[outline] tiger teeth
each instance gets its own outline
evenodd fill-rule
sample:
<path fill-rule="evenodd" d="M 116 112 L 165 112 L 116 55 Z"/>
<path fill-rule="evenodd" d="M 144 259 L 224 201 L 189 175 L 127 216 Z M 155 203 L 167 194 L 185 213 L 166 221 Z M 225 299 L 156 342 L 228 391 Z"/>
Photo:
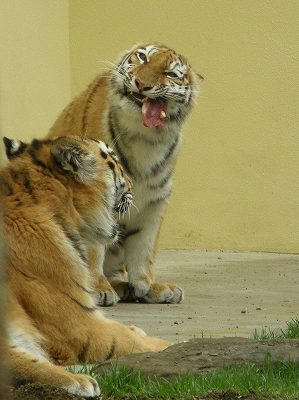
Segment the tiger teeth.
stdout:
<path fill-rule="evenodd" d="M 161 120 L 166 118 L 166 114 L 165 111 L 162 110 L 160 114 L 160 118 Z"/>

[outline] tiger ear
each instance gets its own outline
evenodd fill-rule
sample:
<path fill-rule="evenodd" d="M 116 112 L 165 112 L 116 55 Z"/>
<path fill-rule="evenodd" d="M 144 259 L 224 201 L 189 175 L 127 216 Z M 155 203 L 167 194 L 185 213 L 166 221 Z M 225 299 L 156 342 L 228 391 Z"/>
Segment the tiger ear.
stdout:
<path fill-rule="evenodd" d="M 6 137 L 3 137 L 3 141 L 5 146 L 5 149 L 7 157 L 9 160 L 22 154 L 26 148 L 27 146 L 27 144 L 19 140 L 15 139 L 10 139 Z"/>
<path fill-rule="evenodd" d="M 96 158 L 94 154 L 88 152 L 87 150 L 80 146 L 80 143 L 69 138 L 59 138 L 52 142 L 51 147 L 51 153 L 56 163 L 61 170 L 71 174 L 74 178 L 76 180 L 83 183 L 91 180 L 95 178 L 96 164 Z"/>

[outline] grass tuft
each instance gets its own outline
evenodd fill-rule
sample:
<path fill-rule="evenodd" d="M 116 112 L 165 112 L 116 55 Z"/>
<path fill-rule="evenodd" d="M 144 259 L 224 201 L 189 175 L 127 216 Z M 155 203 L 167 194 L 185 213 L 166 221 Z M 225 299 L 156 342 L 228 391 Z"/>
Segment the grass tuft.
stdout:
<path fill-rule="evenodd" d="M 251 364 L 218 369 L 212 372 L 195 375 L 185 375 L 175 378 L 166 379 L 162 378 L 149 378 L 138 372 L 129 369 L 125 367 L 117 368 L 100 373 L 96 372 L 96 365 L 84 366 L 75 372 L 90 374 L 97 380 L 100 386 L 104 399 L 117 400 L 123 399 L 128 400 L 191 400 L 198 399 L 210 392 L 222 392 L 233 391 L 242 395 L 250 393 L 257 393 L 259 399 L 264 398 L 262 394 L 285 400 L 298 400 L 299 386 L 299 364 L 288 362 L 274 362 L 267 355 L 262 366 Z M 299 318 L 295 318 L 286 324 L 286 328 L 276 331 L 270 329 L 259 331 L 255 330 L 254 339 L 259 340 L 278 340 L 288 338 L 299 338 Z"/>
<path fill-rule="evenodd" d="M 94 372 L 90 369 L 83 367 L 81 373 L 90 373 L 98 382 L 101 388 L 104 398 L 123 399 L 137 399 L 150 400 L 154 399 L 165 400 L 178 400 L 182 399 L 187 400 L 195 399 L 212 391 L 233 391 L 243 394 L 254 392 L 257 393 L 267 393 L 273 395 L 279 395 L 281 399 L 295 399 L 299 391 L 299 365 L 291 362 L 284 362 L 273 363 L 269 357 L 265 357 L 264 365 L 260 366 L 254 365 L 245 365 L 232 367 L 225 369 L 218 369 L 213 372 L 196 375 L 184 375 L 180 377 L 167 379 L 161 378 L 149 378 L 140 373 L 124 367 L 114 369 L 100 374 Z"/>
<path fill-rule="evenodd" d="M 264 341 L 265 340 L 270 340 L 291 339 L 299 339 L 299 318 L 295 318 L 288 322 L 287 321 L 287 326 L 285 329 L 281 329 L 278 331 L 273 330 L 269 328 L 267 329 L 263 329 L 260 331 L 255 330 L 253 337 L 256 340 Z"/>

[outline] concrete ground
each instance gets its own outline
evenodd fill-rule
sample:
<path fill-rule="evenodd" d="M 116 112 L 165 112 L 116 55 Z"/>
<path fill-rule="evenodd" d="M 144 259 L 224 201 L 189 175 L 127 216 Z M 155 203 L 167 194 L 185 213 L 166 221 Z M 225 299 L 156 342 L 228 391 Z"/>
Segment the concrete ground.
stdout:
<path fill-rule="evenodd" d="M 106 315 L 123 323 L 136 325 L 144 329 L 148 334 L 161 337 L 177 343 L 197 337 L 213 338 L 228 336 L 252 337 L 255 329 L 260 330 L 264 328 L 278 329 L 284 327 L 286 322 L 299 316 L 299 255 L 251 253 L 205 252 L 186 250 L 161 250 L 158 255 L 156 263 L 157 267 L 157 280 L 176 283 L 185 290 L 185 299 L 183 303 L 176 305 L 128 304 L 120 303 L 113 307 L 105 309 Z"/>

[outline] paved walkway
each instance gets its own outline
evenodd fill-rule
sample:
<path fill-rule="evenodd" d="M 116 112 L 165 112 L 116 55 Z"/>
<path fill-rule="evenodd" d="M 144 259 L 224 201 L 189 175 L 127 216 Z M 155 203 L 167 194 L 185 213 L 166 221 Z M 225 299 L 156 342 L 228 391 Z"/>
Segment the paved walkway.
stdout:
<path fill-rule="evenodd" d="M 197 337 L 217 337 L 232 336 L 251 337 L 256 327 L 259 330 L 263 328 L 279 329 L 285 326 L 285 322 L 299 316 L 299 255 L 290 255 L 255 253 L 238 253 L 204 252 L 185 250 L 164 250 L 159 252 L 157 260 L 157 279 L 162 281 L 175 282 L 185 290 L 185 301 L 181 304 L 175 305 L 127 304 L 121 303 L 111 308 L 105 309 L 106 315 L 128 324 L 134 324 L 141 327 L 149 334 L 165 338 L 175 342 L 180 342 Z"/>

